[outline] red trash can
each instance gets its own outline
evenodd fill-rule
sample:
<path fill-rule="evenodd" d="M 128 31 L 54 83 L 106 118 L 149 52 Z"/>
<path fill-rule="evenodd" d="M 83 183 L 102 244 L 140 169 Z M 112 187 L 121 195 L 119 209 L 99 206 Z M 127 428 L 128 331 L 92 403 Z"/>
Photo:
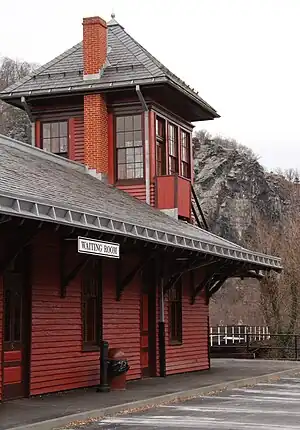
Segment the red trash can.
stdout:
<path fill-rule="evenodd" d="M 112 391 L 117 390 L 126 390 L 126 374 L 129 369 L 128 362 L 124 353 L 120 349 L 116 348 L 111 348 L 108 352 L 108 382 Z"/>

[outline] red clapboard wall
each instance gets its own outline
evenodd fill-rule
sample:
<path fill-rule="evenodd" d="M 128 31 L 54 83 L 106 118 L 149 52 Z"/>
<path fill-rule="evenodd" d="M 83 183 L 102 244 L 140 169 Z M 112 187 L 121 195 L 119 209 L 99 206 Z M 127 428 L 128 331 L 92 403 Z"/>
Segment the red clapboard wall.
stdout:
<path fill-rule="evenodd" d="M 105 260 L 105 264 L 103 264 L 103 339 L 109 342 L 109 348 L 119 348 L 125 353 L 130 365 L 130 369 L 127 375 L 127 380 L 141 378 L 140 353 L 140 277 L 136 276 L 130 284 L 125 288 L 120 301 L 116 301 L 116 266 L 118 262 L 109 260 Z M 129 273 L 133 268 L 134 264 L 134 260 L 125 259 L 122 265 L 122 277 Z"/>
<path fill-rule="evenodd" d="M 34 395 L 95 385 L 99 382 L 99 352 L 82 352 L 81 331 L 81 288 L 80 279 L 71 282 L 67 289 L 67 295 L 65 299 L 60 298 L 59 275 L 59 251 L 58 240 L 52 235 L 42 233 L 36 240 L 33 247 L 32 278 L 32 326 L 30 394 Z"/>
<path fill-rule="evenodd" d="M 76 161 L 82 163 L 84 162 L 84 120 L 83 115 L 82 117 L 78 117 L 74 118 L 74 161 Z"/>
<path fill-rule="evenodd" d="M 191 305 L 191 285 L 190 287 L 191 278 L 189 273 L 183 276 L 182 315 L 182 319 L 183 323 L 182 328 L 182 345 L 170 345 L 169 340 L 168 313 L 168 304 L 166 299 L 165 313 L 166 329 L 166 366 L 167 374 L 172 374 L 200 370 L 204 370 L 209 368 L 208 346 L 208 337 L 207 320 L 209 311 L 205 301 L 204 295 L 201 295 L 196 298 L 195 304 Z"/>
<path fill-rule="evenodd" d="M 203 295 L 196 298 L 195 304 L 191 306 L 191 278 L 188 274 L 183 277 L 182 306 L 182 339 L 183 341 L 181 345 L 170 345 L 169 334 L 168 293 L 165 298 L 165 328 L 166 350 L 166 370 L 168 375 L 178 373 L 182 373 L 191 371 L 204 370 L 209 368 L 208 344 L 208 332 L 207 323 L 209 310 Z M 157 299 L 157 317 L 159 322 L 159 296 Z M 157 373 L 159 376 L 159 356 L 157 353 Z M 157 342 L 157 351 L 159 351 L 158 340 Z"/>
<path fill-rule="evenodd" d="M 2 352 L 3 338 L 2 340 L 3 332 L 3 279 L 1 275 L 0 278 L 0 401 L 2 398 L 2 356 L 3 358 Z"/>
<path fill-rule="evenodd" d="M 118 188 L 126 192 L 132 196 L 144 202 L 146 202 L 146 188 L 145 184 L 138 184 L 136 185 L 117 185 Z M 155 206 L 155 188 L 154 184 L 150 184 L 150 202 L 151 206 Z"/>

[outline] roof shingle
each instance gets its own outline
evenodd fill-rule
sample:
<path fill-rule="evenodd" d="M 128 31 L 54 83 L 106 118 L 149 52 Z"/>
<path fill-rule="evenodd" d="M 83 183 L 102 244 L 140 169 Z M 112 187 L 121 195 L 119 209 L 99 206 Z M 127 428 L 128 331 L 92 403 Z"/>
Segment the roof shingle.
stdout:
<path fill-rule="evenodd" d="M 53 206 L 61 212 L 73 211 L 80 214 L 85 218 L 90 216 L 106 218 L 114 222 L 130 224 L 136 232 L 147 229 L 151 232 L 157 231 L 159 236 L 144 236 L 145 240 L 157 241 L 160 234 L 164 235 L 166 244 L 169 236 L 177 237 L 172 246 L 178 246 L 241 261 L 251 262 L 259 267 L 280 268 L 280 259 L 267 256 L 247 250 L 233 243 L 190 224 L 174 219 L 118 189 L 104 183 L 87 172 L 84 166 L 48 153 L 44 151 L 13 140 L 0 135 L 0 213 L 7 213 L 6 202 L 10 199 L 23 199 L 28 207 L 38 204 Z M 16 215 L 20 214 L 13 205 L 10 211 L 11 214 Z M 38 217 L 38 211 L 30 215 L 28 208 L 25 216 Z M 127 233 L 120 228 L 119 234 L 125 235 Z M 75 223 L 72 218 L 68 220 L 69 224 Z M 101 226 L 94 228 L 101 231 Z M 59 222 L 54 217 L 53 222 Z"/>
<path fill-rule="evenodd" d="M 102 75 L 96 80 L 92 82 L 88 82 L 83 79 L 83 55 L 82 42 L 77 44 L 40 68 L 30 75 L 0 92 L 0 99 L 7 100 L 13 96 L 18 96 L 33 94 L 46 94 L 50 91 L 59 92 L 100 89 L 107 89 L 112 87 L 112 85 L 122 85 L 127 86 L 145 83 L 169 82 L 173 84 L 197 103 L 218 117 L 218 115 L 215 110 L 184 82 L 170 71 L 127 33 L 114 19 L 108 23 L 108 45 L 107 64 Z"/>

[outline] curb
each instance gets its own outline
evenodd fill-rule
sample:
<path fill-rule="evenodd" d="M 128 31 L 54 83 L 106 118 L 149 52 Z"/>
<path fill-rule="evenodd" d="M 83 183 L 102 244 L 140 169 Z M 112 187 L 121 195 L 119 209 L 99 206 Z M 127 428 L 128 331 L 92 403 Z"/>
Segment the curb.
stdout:
<path fill-rule="evenodd" d="M 72 423 L 81 422 L 82 425 L 85 421 L 93 420 L 122 413 L 135 411 L 146 408 L 149 409 L 168 403 L 175 403 L 179 401 L 184 401 L 194 397 L 198 397 L 215 392 L 236 388 L 241 388 L 250 385 L 255 385 L 259 383 L 270 382 L 274 380 L 279 379 L 284 376 L 294 375 L 300 373 L 300 367 L 290 369 L 269 374 L 262 375 L 211 385 L 189 390 L 176 392 L 164 395 L 104 408 L 97 409 L 60 417 L 31 424 L 9 428 L 6 430 L 54 430 L 66 426 L 70 426 Z"/>

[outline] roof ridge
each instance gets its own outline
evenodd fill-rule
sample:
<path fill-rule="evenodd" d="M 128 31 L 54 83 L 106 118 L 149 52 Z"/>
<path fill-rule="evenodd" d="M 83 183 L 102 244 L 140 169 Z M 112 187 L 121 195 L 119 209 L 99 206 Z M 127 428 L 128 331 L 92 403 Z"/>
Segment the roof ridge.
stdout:
<path fill-rule="evenodd" d="M 118 23 L 111 27 L 117 27 L 119 26 L 128 37 L 133 41 L 154 64 L 163 74 L 165 77 L 173 81 L 174 82 L 172 78 L 176 79 L 183 85 L 193 94 L 197 97 L 208 107 L 214 110 L 205 100 L 200 97 L 198 93 L 194 90 L 184 81 L 177 75 L 174 73 L 160 61 L 153 55 L 144 47 L 133 37 Z M 132 52 L 132 50 L 131 49 L 126 46 L 132 53 L 135 57 L 137 56 Z M 123 44 L 125 45 L 115 33 L 114 33 Z"/>
<path fill-rule="evenodd" d="M 36 76 L 40 75 L 43 71 L 47 70 L 47 68 L 51 67 L 63 59 L 67 58 L 68 56 L 72 54 L 78 49 L 82 46 L 82 41 L 81 41 L 67 50 L 62 53 L 44 65 L 40 67 L 36 70 L 27 75 L 23 78 L 14 84 L 3 89 L 0 93 L 6 93 L 15 90 L 25 83 L 30 80 Z"/>
<path fill-rule="evenodd" d="M 123 33 L 137 45 L 140 47 L 142 46 L 128 33 L 126 31 L 120 24 L 116 25 L 115 23 L 115 25 L 110 27 L 110 32 L 111 30 L 114 35 L 114 36 L 118 38 L 118 39 L 123 45 L 127 49 L 128 49 L 141 65 L 150 73 L 152 77 L 154 77 L 152 71 L 147 68 L 132 50 L 131 48 L 126 45 L 114 31 L 114 28 L 119 27 L 120 27 L 123 32 Z M 146 54 L 146 52 L 143 53 Z M 157 68 L 157 65 L 156 66 Z"/>

